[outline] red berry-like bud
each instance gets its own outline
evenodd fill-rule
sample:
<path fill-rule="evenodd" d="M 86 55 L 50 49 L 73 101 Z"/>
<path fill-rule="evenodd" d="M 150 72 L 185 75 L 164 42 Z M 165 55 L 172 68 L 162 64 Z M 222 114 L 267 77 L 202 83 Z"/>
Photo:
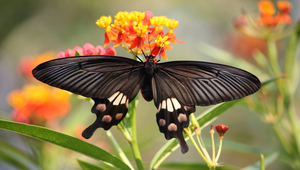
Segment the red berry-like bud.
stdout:
<path fill-rule="evenodd" d="M 222 124 L 218 124 L 220 125 L 215 126 L 216 131 L 219 133 L 220 138 L 222 138 L 227 130 L 230 129 L 228 127 Z"/>

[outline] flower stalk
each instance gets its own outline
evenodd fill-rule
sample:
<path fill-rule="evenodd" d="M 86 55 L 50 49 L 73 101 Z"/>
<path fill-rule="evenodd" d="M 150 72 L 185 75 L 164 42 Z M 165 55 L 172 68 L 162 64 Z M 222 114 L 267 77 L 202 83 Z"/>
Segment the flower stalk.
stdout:
<path fill-rule="evenodd" d="M 221 154 L 222 147 L 223 137 L 225 133 L 228 129 L 228 127 L 224 125 L 220 124 L 216 126 L 216 130 L 219 134 L 220 138 L 220 144 L 218 150 L 217 155 L 216 157 L 214 135 L 215 132 L 213 128 L 213 125 L 211 125 L 211 129 L 210 131 L 212 143 L 212 158 L 211 158 L 203 144 L 200 134 L 201 133 L 196 131 L 200 131 L 200 127 L 198 128 L 199 124 L 193 121 L 194 117 L 193 116 L 195 115 L 191 114 L 190 116 L 191 116 L 192 127 L 195 131 L 196 139 L 197 137 L 198 145 L 195 141 L 189 128 L 184 128 L 184 131 L 190 139 L 199 154 L 202 158 L 207 164 L 211 169 L 215 169 L 216 167 L 221 166 L 218 162 L 219 159 Z"/>

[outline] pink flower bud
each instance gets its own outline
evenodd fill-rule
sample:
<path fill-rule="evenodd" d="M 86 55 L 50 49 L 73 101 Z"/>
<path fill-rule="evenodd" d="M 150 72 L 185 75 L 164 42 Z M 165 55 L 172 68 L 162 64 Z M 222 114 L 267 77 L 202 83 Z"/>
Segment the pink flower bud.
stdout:
<path fill-rule="evenodd" d="M 57 58 L 65 58 L 65 52 L 61 51 L 57 54 Z"/>
<path fill-rule="evenodd" d="M 142 22 L 143 22 L 144 25 L 149 25 L 150 24 L 150 20 L 153 16 L 152 12 L 148 11 L 145 12 L 145 17 Z"/>
<path fill-rule="evenodd" d="M 115 48 L 110 46 L 111 47 L 107 47 L 106 51 L 106 55 L 116 56 L 115 55 L 117 54 Z"/>
<path fill-rule="evenodd" d="M 81 47 L 77 46 L 76 45 L 73 49 L 74 53 L 76 53 L 76 51 L 81 55 L 83 55 L 83 49 Z"/>
<path fill-rule="evenodd" d="M 105 49 L 100 45 L 99 45 L 95 47 L 95 54 L 98 55 L 105 55 L 106 53 Z"/>
<path fill-rule="evenodd" d="M 83 47 L 83 54 L 86 55 L 95 55 L 95 47 L 91 44 L 90 43 L 86 43 Z"/>
<path fill-rule="evenodd" d="M 67 49 L 65 52 L 65 57 L 75 56 L 75 54 L 74 50 L 70 49 Z"/>

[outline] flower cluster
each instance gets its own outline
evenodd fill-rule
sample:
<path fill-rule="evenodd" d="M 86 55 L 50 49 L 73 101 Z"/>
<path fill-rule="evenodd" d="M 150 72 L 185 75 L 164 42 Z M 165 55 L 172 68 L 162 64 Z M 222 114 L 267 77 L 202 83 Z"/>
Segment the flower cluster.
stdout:
<path fill-rule="evenodd" d="M 57 54 L 57 57 L 60 58 L 75 56 L 76 54 L 76 50 L 79 54 L 80 55 L 110 55 L 115 56 L 116 54 L 116 50 L 112 47 L 107 47 L 106 51 L 103 46 L 99 45 L 95 47 L 91 44 L 90 43 L 86 43 L 82 48 L 78 46 L 76 46 L 72 49 L 68 49 L 64 52 L 62 51 Z"/>
<path fill-rule="evenodd" d="M 277 25 L 278 24 L 291 24 L 292 22 L 292 20 L 289 15 L 292 7 L 290 3 L 287 1 L 277 1 L 277 7 L 279 11 L 277 14 L 276 13 L 274 6 L 273 2 L 269 0 L 263 0 L 258 2 L 258 6 L 260 11 L 261 17 L 262 18 L 258 19 L 258 24 L 273 27 Z M 277 15 L 275 16 L 274 16 L 275 14 Z"/>
<path fill-rule="evenodd" d="M 41 63 L 48 61 L 52 59 L 55 59 L 56 53 L 52 51 L 48 51 L 33 57 L 26 57 L 22 58 L 19 64 L 19 70 L 22 75 L 31 80 L 35 80 L 32 75 L 32 70 Z"/>
<path fill-rule="evenodd" d="M 258 6 L 260 13 L 259 17 L 254 18 L 245 12 L 244 13 L 244 14 L 238 17 L 234 20 L 234 24 L 237 29 L 249 36 L 262 39 L 267 39 L 271 37 L 274 39 L 278 39 L 283 37 L 284 26 L 288 24 L 289 25 L 293 23 L 292 18 L 291 20 L 290 14 L 292 7 L 292 6 L 289 2 L 285 0 L 281 0 L 277 1 L 276 5 L 277 5 L 278 10 L 277 14 L 273 2 L 269 0 L 262 0 L 258 2 Z"/>
<path fill-rule="evenodd" d="M 114 43 L 114 48 L 122 44 L 122 41 L 125 45 L 124 48 L 129 49 L 137 48 L 137 52 L 138 51 L 144 50 L 145 53 L 150 53 L 150 55 L 160 55 L 162 58 L 167 59 L 167 57 L 164 51 L 172 48 L 167 46 L 169 42 L 174 44 L 177 42 L 183 43 L 185 42 L 178 41 L 174 33 L 173 29 L 177 27 L 179 22 L 175 20 L 162 16 L 157 17 L 153 15 L 150 11 L 143 12 L 132 11 L 134 12 L 124 12 L 120 12 L 115 15 L 115 19 L 113 25 L 111 16 L 101 16 L 99 20 L 96 21 L 96 24 L 100 27 L 105 29 L 105 36 L 104 47 L 106 47 L 110 42 Z M 169 28 L 168 33 L 164 34 L 163 26 Z"/>
<path fill-rule="evenodd" d="M 8 103 L 14 108 L 13 115 L 13 120 L 20 122 L 36 124 L 40 124 L 45 121 L 51 121 L 58 117 L 62 117 L 68 112 L 70 105 L 69 100 L 70 94 L 62 90 L 48 86 L 49 85 L 40 84 L 32 85 L 34 84 L 29 84 L 24 86 L 20 91 L 20 89 L 12 91 L 8 96 Z"/>

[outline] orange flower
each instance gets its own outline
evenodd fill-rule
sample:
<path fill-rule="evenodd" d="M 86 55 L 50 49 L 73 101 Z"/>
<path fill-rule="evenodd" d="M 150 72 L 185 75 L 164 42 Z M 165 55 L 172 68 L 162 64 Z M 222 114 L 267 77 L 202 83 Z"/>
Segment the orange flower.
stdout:
<path fill-rule="evenodd" d="M 156 55 L 161 55 L 163 58 L 168 59 L 164 51 L 172 48 L 167 46 L 162 47 L 154 45 L 157 43 L 150 43 L 155 41 L 159 34 L 162 37 L 169 37 L 168 41 L 175 44 L 176 42 L 185 43 L 181 41 L 178 41 L 173 30 L 175 28 L 178 26 L 178 21 L 171 20 L 164 16 L 157 17 L 153 15 L 150 11 L 142 12 L 133 11 L 131 12 L 124 12 L 119 12 L 115 17 L 114 24 L 110 25 L 111 22 L 110 17 L 103 16 L 100 18 L 101 22 L 99 20 L 96 22 L 98 26 L 106 29 L 109 28 L 114 31 L 116 36 L 112 38 L 105 38 L 105 45 L 111 42 L 115 43 L 114 48 L 122 44 L 122 42 L 126 45 L 122 46 L 128 50 L 135 48 L 137 48 L 139 55 L 142 49 L 145 54 L 152 52 L 151 54 Z M 165 26 L 169 28 L 168 34 L 164 34 L 163 26 Z"/>
<path fill-rule="evenodd" d="M 169 29 L 168 33 L 165 35 L 169 37 L 169 39 L 167 39 L 171 42 L 170 43 L 176 44 L 176 41 L 180 43 L 185 43 L 185 41 L 181 41 L 177 40 L 177 39 L 174 33 L 173 29 L 177 27 L 179 22 L 173 19 L 169 19 L 165 21 L 166 28 L 167 26 Z"/>
<path fill-rule="evenodd" d="M 292 22 L 292 20 L 289 15 L 291 10 L 292 6 L 288 1 L 277 1 L 277 6 L 280 12 L 278 13 L 277 13 L 276 17 L 272 16 L 275 14 L 275 10 L 273 2 L 272 2 L 268 0 L 258 1 L 258 6 L 260 10 L 261 15 L 261 19 L 258 20 L 259 24 L 264 25 L 275 27 L 277 24 L 291 24 Z"/>
<path fill-rule="evenodd" d="M 276 19 L 277 23 L 281 23 L 292 24 L 292 19 L 291 19 L 289 14 L 290 14 L 292 6 L 290 3 L 291 2 L 285 1 L 278 1 L 277 4 L 277 6 L 280 12 L 277 14 Z"/>
<path fill-rule="evenodd" d="M 292 6 L 288 1 L 284 1 L 284 0 L 277 1 L 277 7 L 279 11 L 276 14 L 276 11 L 273 2 L 269 0 L 262 0 L 258 2 L 258 7 L 260 12 L 260 16 L 261 17 L 255 18 L 248 14 L 244 10 L 244 14 L 240 17 L 237 18 L 234 22 L 235 27 L 247 35 L 256 38 L 263 39 L 267 39 L 271 37 L 273 38 L 271 39 L 279 39 L 285 37 L 286 35 L 284 34 L 285 24 L 291 24 L 292 22 L 292 18 L 291 20 L 290 14 Z M 278 26 L 276 25 L 280 24 L 283 26 Z M 254 22 L 252 21 L 256 21 L 256 23 Z"/>
<path fill-rule="evenodd" d="M 19 69 L 22 75 L 23 75 L 31 80 L 35 80 L 35 79 L 32 75 L 31 71 L 38 65 L 42 63 L 50 60 L 55 58 L 56 54 L 54 53 L 56 52 L 48 51 L 33 57 L 26 57 L 22 58 L 19 64 Z"/>
<path fill-rule="evenodd" d="M 258 4 L 259 9 L 261 14 L 271 15 L 275 14 L 275 10 L 273 2 L 272 2 L 269 0 L 261 0 L 263 1 L 259 1 Z"/>
<path fill-rule="evenodd" d="M 115 40 L 116 38 L 117 33 L 116 32 L 113 28 L 112 30 L 110 25 L 112 21 L 111 16 L 105 17 L 107 16 L 101 16 L 99 20 L 96 21 L 96 24 L 100 27 L 106 28 L 105 29 L 105 41 L 103 46 L 106 47 L 109 43 L 110 42 Z"/>
<path fill-rule="evenodd" d="M 33 85 L 34 84 L 29 84 L 24 86 L 22 90 L 15 90 L 10 93 L 7 98 L 9 104 L 14 108 L 13 115 L 13 119 L 16 121 L 27 123 L 40 124 L 45 121 L 51 121 L 56 118 L 64 116 L 68 112 L 70 105 L 69 100 L 70 94 L 62 90 L 41 84 Z"/>
<path fill-rule="evenodd" d="M 166 54 L 165 51 L 166 50 L 168 50 L 172 48 L 173 47 L 167 46 L 170 42 L 166 40 L 168 40 L 168 36 L 163 37 L 163 39 L 159 34 L 156 40 L 155 39 L 155 44 L 153 45 L 152 43 L 151 45 L 153 48 L 150 55 L 152 55 L 156 56 L 160 55 L 162 58 L 167 60 L 168 59 Z"/>

